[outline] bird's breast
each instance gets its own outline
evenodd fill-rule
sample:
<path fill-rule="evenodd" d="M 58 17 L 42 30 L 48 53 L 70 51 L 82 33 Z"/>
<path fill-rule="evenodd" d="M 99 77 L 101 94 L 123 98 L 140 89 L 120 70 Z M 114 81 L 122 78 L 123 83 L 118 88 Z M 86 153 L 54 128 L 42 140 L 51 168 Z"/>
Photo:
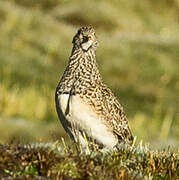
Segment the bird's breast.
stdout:
<path fill-rule="evenodd" d="M 72 124 L 72 126 L 82 131 L 83 131 L 90 137 L 97 140 L 99 142 L 108 146 L 114 146 L 117 142 L 116 138 L 110 128 L 105 121 L 100 118 L 100 117 L 91 106 L 86 103 L 84 99 L 83 99 L 78 95 L 74 95 L 70 96 L 69 94 L 62 94 L 58 96 L 59 101 L 59 105 L 64 116 L 66 120 Z"/>

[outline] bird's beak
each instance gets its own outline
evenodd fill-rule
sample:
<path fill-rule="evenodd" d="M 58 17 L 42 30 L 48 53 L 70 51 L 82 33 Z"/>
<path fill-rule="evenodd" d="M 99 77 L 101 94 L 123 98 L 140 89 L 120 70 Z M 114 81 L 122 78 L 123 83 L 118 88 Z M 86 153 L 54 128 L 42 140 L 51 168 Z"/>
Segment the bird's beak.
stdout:
<path fill-rule="evenodd" d="M 88 40 L 88 41 L 82 44 L 82 49 L 86 51 L 92 46 L 93 42 L 92 40 Z"/>

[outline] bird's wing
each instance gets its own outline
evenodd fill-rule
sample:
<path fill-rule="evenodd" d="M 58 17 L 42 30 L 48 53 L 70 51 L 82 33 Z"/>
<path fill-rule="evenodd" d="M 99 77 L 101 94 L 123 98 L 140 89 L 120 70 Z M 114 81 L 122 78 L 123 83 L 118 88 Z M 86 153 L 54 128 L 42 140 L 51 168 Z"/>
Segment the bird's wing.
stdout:
<path fill-rule="evenodd" d="M 113 132 L 118 138 L 120 143 L 121 140 L 130 144 L 132 143 L 133 139 L 131 132 L 129 128 L 128 121 L 126 116 L 121 105 L 110 89 L 103 83 L 99 81 L 99 84 L 95 83 L 94 86 L 92 84 L 90 87 L 87 91 L 82 91 L 81 94 L 81 98 L 85 98 L 85 102 L 93 107 L 96 112 L 107 124 Z"/>
<path fill-rule="evenodd" d="M 110 89 L 104 84 L 101 87 L 101 93 L 100 93 L 103 99 L 102 101 L 103 103 L 103 112 L 107 122 L 108 122 L 114 133 L 118 136 L 119 140 L 120 141 L 124 141 L 130 144 L 132 143 L 133 139 L 132 133 L 131 132 L 129 128 L 128 121 L 122 106 L 121 105 Z"/>

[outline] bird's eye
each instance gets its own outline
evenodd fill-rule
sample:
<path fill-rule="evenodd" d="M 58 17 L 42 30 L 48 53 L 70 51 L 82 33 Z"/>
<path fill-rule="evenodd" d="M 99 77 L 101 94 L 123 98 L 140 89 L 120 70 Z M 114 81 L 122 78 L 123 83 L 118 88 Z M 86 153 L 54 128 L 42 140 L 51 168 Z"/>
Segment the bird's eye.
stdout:
<path fill-rule="evenodd" d="M 91 40 L 92 38 L 92 36 L 90 34 L 88 37 L 88 40 Z"/>
<path fill-rule="evenodd" d="M 86 36 L 84 36 L 83 39 L 83 43 L 87 42 L 88 41 L 88 37 Z"/>

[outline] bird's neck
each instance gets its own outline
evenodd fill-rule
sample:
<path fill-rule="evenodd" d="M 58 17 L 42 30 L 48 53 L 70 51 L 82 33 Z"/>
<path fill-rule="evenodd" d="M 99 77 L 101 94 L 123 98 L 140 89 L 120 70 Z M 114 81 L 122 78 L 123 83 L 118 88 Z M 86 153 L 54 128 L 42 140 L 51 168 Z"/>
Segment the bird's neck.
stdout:
<path fill-rule="evenodd" d="M 75 86 L 75 90 L 77 93 L 82 91 L 86 89 L 87 88 L 89 88 L 97 83 L 100 83 L 102 80 L 101 76 L 99 72 L 98 67 L 96 60 L 96 52 L 92 49 L 91 49 L 86 52 L 82 51 L 82 49 L 76 49 L 78 50 L 73 50 L 71 56 L 70 56 L 68 64 L 61 80 L 58 87 L 59 91 L 67 93 L 70 92 L 71 88 Z"/>
<path fill-rule="evenodd" d="M 69 59 L 69 69 L 75 78 L 79 78 L 80 77 L 90 80 L 100 80 L 101 78 L 98 68 L 97 62 L 96 59 L 96 51 L 93 49 L 92 48 L 85 52 L 81 48 L 73 51 Z"/>

